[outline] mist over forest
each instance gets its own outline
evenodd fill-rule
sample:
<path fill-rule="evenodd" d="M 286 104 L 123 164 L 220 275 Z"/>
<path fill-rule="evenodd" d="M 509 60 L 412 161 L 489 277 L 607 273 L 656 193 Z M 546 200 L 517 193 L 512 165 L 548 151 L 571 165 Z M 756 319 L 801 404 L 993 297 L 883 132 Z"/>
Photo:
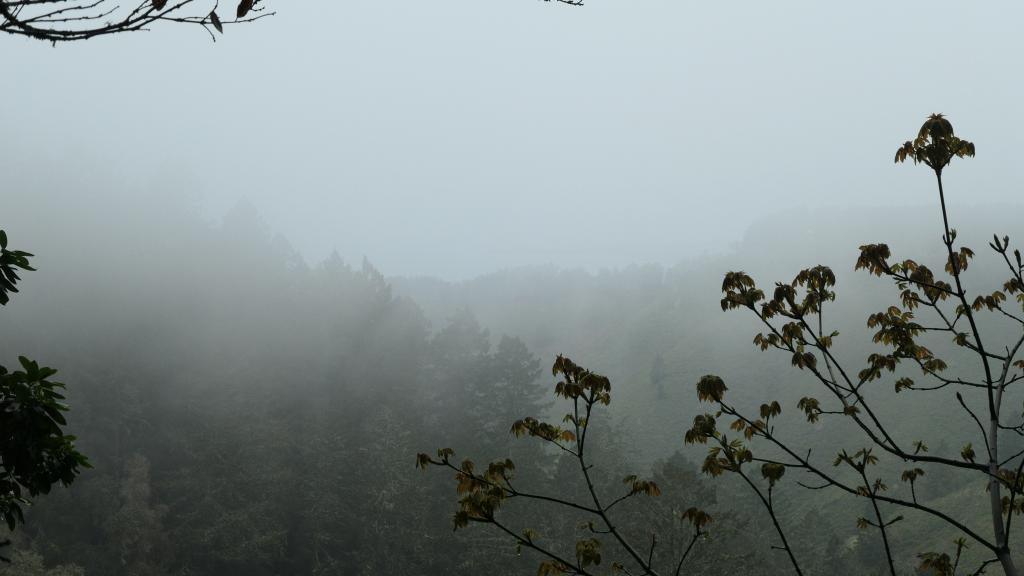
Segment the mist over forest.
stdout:
<path fill-rule="evenodd" d="M 1024 141 L 1013 117 L 1024 90 L 1016 69 L 1024 7 L 1013 3 L 706 3 L 654 0 L 365 1 L 289 4 L 274 0 L 135 0 L 0 0 L 0 33 L 6 67 L 0 166 L 0 576 L 661 576 L 718 575 L 1020 576 L 1024 555 L 1024 271 L 1020 155 Z"/>
<path fill-rule="evenodd" d="M 611 378 L 614 398 L 594 430 L 603 440 L 598 479 L 610 493 L 629 472 L 657 478 L 664 494 L 622 514 L 624 528 L 642 535 L 650 522 L 674 532 L 672 511 L 698 505 L 711 510 L 717 522 L 691 559 L 703 574 L 731 574 L 755 563 L 781 573 L 788 567 L 773 545 L 771 526 L 741 485 L 700 474 L 705 448 L 683 445 L 683 432 L 702 411 L 693 384 L 708 371 L 722 375 L 739 402 L 753 408 L 768 396 L 790 406 L 814 384 L 792 369 L 787 357 L 758 351 L 749 342 L 758 327 L 748 318 L 720 311 L 722 273 L 740 268 L 765 281 L 787 281 L 802 267 L 826 262 L 836 269 L 838 296 L 830 323 L 841 332 L 844 353 L 855 361 L 875 350 L 861 311 L 885 309 L 896 290 L 884 281 L 853 269 L 857 246 L 886 230 L 902 230 L 890 243 L 895 253 L 942 261 L 935 214 L 924 207 L 911 219 L 878 208 L 804 215 L 801 225 L 782 228 L 771 218 L 750 226 L 734 249 L 717 257 L 685 254 L 675 266 L 637 265 L 594 272 L 554 265 L 505 269 L 462 281 L 389 275 L 369 261 L 347 262 L 336 255 L 309 263 L 245 201 L 214 221 L 184 201 L 109 192 L 71 198 L 37 190 L 8 200 L 20 214 L 46 214 L 39 223 L 7 229 L 38 256 L 0 330 L 3 346 L 59 367 L 73 411 L 69 427 L 94 466 L 66 489 L 56 490 L 28 509 L 26 526 L 15 533 L 14 564 L 0 568 L 2 574 L 435 574 L 490 572 L 518 574 L 535 570 L 536 559 L 478 527 L 452 533 L 453 492 L 448 475 L 414 470 L 414 454 L 443 445 L 482 460 L 507 456 L 536 465 L 521 476 L 556 493 L 576 494 L 581 488 L 564 458 L 507 432 L 522 416 L 555 414 L 549 365 L 561 353 Z M 877 540 L 855 526 L 864 511 L 827 492 L 805 495 L 795 485 L 779 492 L 810 573 L 882 569 Z M 903 433 L 925 439 L 936 451 L 949 451 L 972 423 L 963 415 L 942 416 L 943 398 L 921 400 L 904 394 L 880 411 Z M 982 246 L 984 229 L 1012 229 L 1016 216 L 1011 206 L 959 209 L 956 220 L 966 242 Z M 984 486 L 952 472 L 920 483 L 921 498 L 963 508 Z M 949 541 L 955 532 L 911 516 L 893 545 L 911 559 L 916 549 Z M 538 516 L 534 506 L 509 506 L 507 514 L 545 534 L 571 536 L 580 530 L 573 515 Z M 785 424 L 807 446 L 847 442 L 849 429 L 795 422 Z M 976 274 L 997 288 L 999 276 L 991 266 Z M 681 549 L 686 540 L 678 533 L 663 549 Z"/>

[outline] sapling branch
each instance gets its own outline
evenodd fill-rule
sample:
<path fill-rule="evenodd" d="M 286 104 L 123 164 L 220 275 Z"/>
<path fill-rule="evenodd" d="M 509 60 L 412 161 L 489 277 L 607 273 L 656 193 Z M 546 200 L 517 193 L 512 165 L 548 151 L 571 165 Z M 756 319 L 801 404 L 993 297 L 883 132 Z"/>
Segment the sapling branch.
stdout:
<path fill-rule="evenodd" d="M 566 399 L 570 405 L 569 412 L 562 420 L 570 425 L 567 429 L 531 418 L 523 418 L 512 425 L 512 433 L 517 436 L 530 436 L 555 446 L 575 463 L 578 473 L 586 487 L 590 503 L 579 503 L 556 496 L 525 491 L 513 485 L 511 473 L 515 465 L 509 460 L 492 462 L 485 470 L 477 471 L 473 463 L 468 460 L 457 466 L 451 459 L 453 452 L 448 449 L 439 450 L 436 458 L 423 454 L 417 457 L 418 467 L 439 466 L 455 471 L 460 498 L 455 520 L 456 529 L 469 523 L 500 524 L 495 516 L 503 501 L 515 499 L 545 503 L 584 513 L 593 518 L 584 525 L 593 534 L 600 534 L 614 541 L 638 575 L 658 576 L 659 572 L 654 566 L 658 536 L 652 532 L 650 545 L 643 553 L 623 533 L 610 515 L 610 510 L 637 495 L 657 496 L 661 492 L 654 482 L 640 479 L 633 475 L 625 477 L 628 492 L 606 504 L 600 495 L 593 474 L 594 466 L 588 457 L 590 426 L 598 406 L 608 404 L 610 400 L 610 381 L 579 366 L 559 355 L 552 371 L 563 378 L 555 386 L 556 396 Z M 600 542 L 595 539 L 577 541 L 577 562 L 571 563 L 541 546 L 528 534 L 519 535 L 505 525 L 500 525 L 502 531 L 514 537 L 517 543 L 544 553 L 552 564 L 542 564 L 541 573 L 566 572 L 586 575 L 589 565 L 600 563 Z M 682 517 L 694 526 L 695 537 L 688 548 L 692 546 L 712 517 L 692 507 Z M 626 573 L 631 573 L 630 567 L 616 562 L 616 566 Z"/>
<path fill-rule="evenodd" d="M 827 486 L 834 487 L 854 496 L 863 496 L 856 488 L 845 483 L 812 464 L 807 457 L 802 456 L 794 450 L 786 443 L 770 432 L 760 430 L 756 434 L 772 443 L 793 460 L 793 467 L 803 468 L 825 482 Z M 996 552 L 997 546 L 961 522 L 941 511 L 927 505 L 894 497 L 877 494 L 876 500 L 923 512 L 942 520 L 987 548 Z M 753 425 L 754 421 L 722 401 L 716 401 L 723 414 L 737 417 L 749 425 Z"/>
<path fill-rule="evenodd" d="M 884 522 L 880 502 L 922 511 L 942 520 L 992 551 L 1008 576 L 1019 575 L 1009 551 L 1008 536 L 1021 486 L 1024 450 L 1003 462 L 999 457 L 999 429 L 1008 429 L 1024 436 L 1024 426 L 1005 426 L 999 421 L 1006 387 L 1020 379 L 1009 371 L 1013 365 L 1024 369 L 1024 362 L 1013 362 L 1024 339 L 1024 334 L 1001 354 L 986 346 L 978 316 L 984 309 L 1023 327 L 1024 317 L 1003 305 L 1007 294 L 1000 291 L 970 299 L 963 276 L 974 253 L 968 247 L 956 247 L 956 231 L 951 228 L 941 171 L 955 158 L 974 156 L 974 145 L 955 136 L 951 124 L 941 115 L 932 115 L 922 126 L 917 138 L 902 145 L 895 156 L 898 163 L 908 159 L 927 165 L 935 173 L 943 224 L 942 240 L 946 255 L 945 270 L 951 282 L 938 278 L 927 267 L 910 260 L 891 264 L 889 246 L 878 244 L 863 245 L 855 268 L 890 278 L 900 291 L 900 304 L 868 317 L 868 326 L 877 330 L 873 340 L 891 348 L 887 353 L 869 355 L 867 367 L 854 380 L 832 351 L 834 333 L 826 336 L 823 317 L 824 302 L 833 300 L 835 278 L 829 269 L 819 266 L 801 271 L 791 283 L 778 283 L 770 298 L 743 272 L 729 272 L 723 282 L 722 310 L 745 308 L 751 310 L 769 331 L 756 335 L 754 344 L 790 353 L 795 367 L 808 371 L 841 405 L 841 411 L 825 409 L 817 399 L 804 397 L 798 405 L 810 421 L 839 412 L 850 417 L 875 447 L 906 462 L 925 463 L 985 473 L 988 482 L 993 539 L 984 538 L 957 519 L 918 500 L 915 482 L 925 471 L 916 467 L 903 472 L 903 481 L 910 483 L 911 501 L 882 494 L 884 482 L 869 482 L 865 467 L 875 459 L 867 448 L 859 452 L 859 460 L 842 452 L 836 463 L 844 461 L 859 472 L 864 485 L 853 487 L 820 469 L 777 437 L 765 421 L 748 418 L 723 401 L 724 383 L 709 376 L 697 384 L 700 398 L 718 404 L 720 414 L 738 417 L 732 428 L 744 431 L 748 438 L 764 438 L 789 458 L 791 462 L 764 461 L 764 466 L 803 468 L 823 481 L 823 485 L 798 484 L 814 491 L 832 487 L 871 499 L 876 521 L 863 521 L 880 529 L 891 574 L 896 572 L 886 529 L 895 521 Z M 938 390 L 949 386 L 985 392 L 988 427 L 959 391 L 955 398 L 980 431 L 986 449 L 984 462 L 976 462 L 970 443 L 961 450 L 961 460 L 928 455 L 922 442 L 915 442 L 913 452 L 901 447 L 872 409 L 863 392 L 865 384 L 892 372 L 903 360 L 912 360 L 933 383 L 921 386 L 902 376 L 896 383 L 895 390 Z M 976 354 L 982 374 L 976 379 L 943 375 L 948 365 L 917 340 L 926 334 L 951 334 L 955 344 Z M 717 455 L 729 445 L 715 428 L 713 416 L 697 418 L 687 440 L 716 439 L 721 444 L 708 456 L 710 469 L 743 472 Z M 1009 257 L 1009 239 L 994 237 L 991 247 L 1000 253 L 1012 276 L 1003 288 L 1024 302 L 1024 260 L 1017 250 Z M 933 310 L 942 323 L 934 328 L 916 323 L 913 311 L 918 307 Z M 961 541 L 954 561 L 947 555 L 926 554 L 921 557 L 933 567 L 959 565 Z M 1001 467 L 1020 457 L 1016 473 Z M 1004 485 L 1010 493 L 1004 501 L 999 492 Z M 955 305 L 954 312 L 946 312 L 946 299 Z M 708 382 L 717 382 L 715 393 L 709 393 Z M 965 331 L 958 328 L 964 319 L 969 326 Z M 765 505 L 772 507 L 770 492 Z M 745 447 L 748 462 L 754 459 Z M 998 379 L 994 363 L 1000 365 Z"/>

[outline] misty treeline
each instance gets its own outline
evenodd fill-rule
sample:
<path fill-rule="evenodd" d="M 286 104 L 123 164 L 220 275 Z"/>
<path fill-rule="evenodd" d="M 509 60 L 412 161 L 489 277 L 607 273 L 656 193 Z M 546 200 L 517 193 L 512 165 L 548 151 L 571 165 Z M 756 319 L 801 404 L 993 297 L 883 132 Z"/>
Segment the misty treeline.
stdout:
<path fill-rule="evenodd" d="M 518 471 L 518 482 L 571 499 L 585 491 L 571 457 L 509 435 L 512 423 L 528 415 L 561 414 L 564 407 L 552 404 L 550 365 L 559 352 L 611 378 L 614 400 L 592 423 L 594 482 L 602 493 L 618 494 L 628 473 L 655 480 L 663 494 L 616 510 L 619 528 L 646 543 L 652 528 L 661 534 L 655 553 L 669 557 L 689 545 L 690 532 L 676 514 L 697 506 L 714 518 L 687 561 L 686 573 L 735 574 L 754 566 L 765 573 L 784 573 L 788 566 L 755 496 L 734 479 L 710 480 L 699 473 L 705 449 L 684 446 L 683 436 L 694 416 L 707 410 L 696 401 L 693 384 L 710 369 L 727 379 L 741 409 L 753 409 L 767 396 L 793 407 L 813 384 L 782 359 L 751 350 L 749 324 L 719 311 L 721 273 L 742 266 L 756 276 L 786 278 L 809 259 L 851 264 L 835 267 L 842 287 L 833 320 L 847 341 L 866 344 L 842 351 L 855 359 L 872 350 L 861 311 L 886 305 L 893 293 L 851 270 L 857 246 L 888 225 L 904 231 L 894 249 L 939 259 L 933 217 L 871 211 L 803 214 L 799 225 L 765 220 L 725 255 L 686 257 L 676 268 L 642 266 L 593 274 L 555 266 L 503 271 L 460 283 L 385 277 L 369 263 L 353 266 L 336 257 L 309 266 L 245 204 L 217 223 L 206 222 L 182 202 L 151 197 L 131 201 L 88 195 L 50 204 L 43 189 L 10 202 L 22 216 L 7 231 L 35 255 L 35 268 L 6 309 L 0 329 L 5 354 L 20 353 L 57 367 L 68 388 L 70 430 L 93 466 L 67 489 L 56 490 L 30 507 L 0 574 L 245 574 L 516 574 L 536 572 L 537 558 L 500 535 L 483 530 L 451 531 L 454 495 L 450 476 L 413 470 L 416 453 L 442 444 L 482 462 L 505 458 L 531 463 Z M 779 491 L 780 515 L 807 573 L 884 573 L 886 563 L 877 534 L 856 527 L 871 505 L 783 486 Z M 937 398 L 900 396 L 880 411 L 898 419 L 901 433 L 926 440 L 935 453 L 959 450 L 958 439 L 974 425 L 965 414 L 948 415 Z M 935 473 L 917 483 L 917 498 L 955 510 L 974 525 L 985 526 L 985 511 L 971 508 L 982 485 L 955 474 Z M 512 505 L 502 509 L 507 518 L 554 540 L 571 542 L 592 531 L 585 518 L 553 508 Z M 925 518 L 908 515 L 891 542 L 910 562 L 917 551 L 947 548 L 956 533 Z M 996 210 L 959 211 L 961 237 L 983 242 L 989 229 L 1012 229 L 1013 213 Z M 791 426 L 806 447 L 842 445 L 851 430 L 841 423 Z M 972 273 L 996 287 L 1002 275 L 979 260 Z M 970 561 L 984 559 L 983 550 L 965 550 Z"/>
<path fill-rule="evenodd" d="M 384 277 L 367 262 L 353 268 L 334 256 L 311 268 L 264 227 L 253 209 L 242 205 L 217 225 L 208 225 L 184 208 L 162 205 L 139 210 L 132 219 L 113 218 L 83 203 L 66 207 L 68 236 L 50 240 L 13 226 L 11 234 L 35 245 L 37 273 L 27 276 L 3 323 L 4 345 L 59 366 L 74 413 L 70 427 L 94 467 L 71 486 L 36 501 L 16 534 L 9 566 L 0 566 L 0 574 L 466 574 L 486 569 L 518 573 L 533 566 L 504 543 L 485 536 L 450 532 L 447 482 L 427 480 L 413 470 L 414 455 L 423 443 L 451 443 L 468 451 L 551 462 L 538 482 L 559 488 L 559 459 L 513 442 L 503 433 L 518 413 L 543 411 L 548 402 L 538 359 L 518 337 L 492 335 L 467 311 L 457 311 L 433 329 L 411 298 L 395 296 Z M 679 485 L 681 500 L 714 500 L 714 490 L 697 479 L 694 467 L 678 457 L 658 465 L 667 485 Z M 624 442 L 617 456 L 607 461 L 615 472 L 632 458 Z M 544 529 L 574 531 L 574 521 L 553 517 Z"/>

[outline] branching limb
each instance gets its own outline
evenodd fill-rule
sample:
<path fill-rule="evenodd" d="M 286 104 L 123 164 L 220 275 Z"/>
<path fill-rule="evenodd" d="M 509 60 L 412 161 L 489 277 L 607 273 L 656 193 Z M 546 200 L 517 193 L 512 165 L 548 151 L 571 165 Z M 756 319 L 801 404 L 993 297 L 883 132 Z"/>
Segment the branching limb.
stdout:
<path fill-rule="evenodd" d="M 714 400 L 724 414 L 738 418 L 749 429 L 755 430 L 754 435 L 764 438 L 792 459 L 791 467 L 804 469 L 821 479 L 827 486 L 831 486 L 855 496 L 864 496 L 858 489 L 843 482 L 810 462 L 809 457 L 798 453 L 766 428 L 758 425 L 756 421 L 744 415 L 728 404 L 719 396 L 718 400 Z M 877 493 L 876 500 L 923 512 L 942 520 L 995 553 L 997 546 L 958 520 L 939 510 L 920 503 Z M 698 416 L 698 421 L 687 435 L 687 440 L 693 442 L 701 442 L 700 438 L 719 438 L 713 419 L 710 423 Z M 824 485 L 816 489 L 824 489 Z"/>
<path fill-rule="evenodd" d="M 525 535 L 521 535 L 515 532 L 496 519 L 492 517 L 487 519 L 472 520 L 474 521 L 493 525 L 506 534 L 512 537 L 518 545 L 531 549 L 539 553 L 555 563 L 555 567 L 560 569 L 565 573 L 581 576 L 594 576 L 592 573 L 587 571 L 578 561 L 574 563 L 544 547 L 537 544 L 533 538 Z"/>
<path fill-rule="evenodd" d="M 222 19 L 217 12 L 217 3 L 194 0 L 143 0 L 130 9 L 106 0 L 0 0 L 0 32 L 28 37 L 54 43 L 83 40 L 106 35 L 147 30 L 152 24 L 163 21 L 201 26 L 208 31 L 211 26 L 221 33 L 225 25 L 249 23 L 275 14 L 264 10 L 262 4 L 267 0 L 240 0 L 234 8 L 234 18 Z"/>
<path fill-rule="evenodd" d="M 958 402 L 976 423 L 981 433 L 981 436 L 984 441 L 986 449 L 986 453 L 990 460 L 993 456 L 989 441 L 988 436 L 983 425 L 977 416 L 966 404 L 961 394 L 958 391 L 955 396 Z"/>
<path fill-rule="evenodd" d="M 856 468 L 859 472 L 864 483 L 863 487 L 870 499 L 877 522 L 876 526 L 880 533 L 883 541 L 885 553 L 891 576 L 896 576 L 892 553 L 888 537 L 887 528 L 895 521 L 888 523 L 884 522 L 878 503 L 877 496 L 880 486 L 880 482 L 876 481 L 873 486 L 869 481 L 866 472 L 870 453 L 868 450 L 864 455 L 862 460 Z M 914 500 L 916 504 L 916 496 Z"/>
<path fill-rule="evenodd" d="M 536 549 L 546 554 L 549 563 L 541 565 L 541 573 L 548 574 L 558 573 L 587 574 L 590 567 L 601 563 L 601 542 L 594 537 L 576 541 L 577 561 L 573 563 L 558 557 L 537 544 L 530 532 L 516 533 L 496 520 L 496 513 L 506 500 L 519 499 L 551 504 L 584 513 L 593 519 L 585 524 L 591 533 L 602 535 L 614 541 L 629 558 L 629 568 L 615 561 L 614 566 L 629 575 L 632 567 L 638 576 L 659 576 L 654 566 L 657 536 L 652 534 L 649 546 L 643 553 L 621 532 L 608 511 L 636 495 L 658 496 L 661 491 L 654 482 L 631 475 L 623 480 L 629 492 L 605 505 L 592 476 L 594 469 L 587 456 L 590 426 L 596 407 L 610 403 L 610 383 L 607 378 L 591 372 L 559 355 L 553 369 L 554 374 L 563 378 L 555 384 L 555 395 L 569 401 L 570 411 L 562 420 L 570 426 L 555 425 L 532 418 L 525 418 L 513 423 L 511 431 L 515 436 L 531 436 L 554 446 L 573 459 L 586 486 L 591 503 L 579 503 L 560 497 L 524 491 L 512 484 L 513 462 L 507 459 L 491 462 L 485 470 L 478 470 L 470 459 L 457 464 L 452 461 L 453 451 L 449 449 L 438 450 L 436 458 L 422 453 L 417 456 L 417 467 L 439 466 L 454 471 L 460 499 L 454 522 L 456 528 L 464 527 L 471 522 L 497 525 L 521 545 Z M 693 525 L 696 535 L 701 535 L 712 517 L 692 507 L 683 514 L 683 519 Z"/>
<path fill-rule="evenodd" d="M 735 471 L 756 494 L 765 508 L 783 545 L 775 548 L 785 551 L 797 575 L 802 576 L 803 573 L 790 545 L 785 535 L 785 533 L 777 517 L 772 499 L 773 485 L 769 486 L 767 498 L 757 485 L 743 472 L 741 468 L 737 467 Z"/>

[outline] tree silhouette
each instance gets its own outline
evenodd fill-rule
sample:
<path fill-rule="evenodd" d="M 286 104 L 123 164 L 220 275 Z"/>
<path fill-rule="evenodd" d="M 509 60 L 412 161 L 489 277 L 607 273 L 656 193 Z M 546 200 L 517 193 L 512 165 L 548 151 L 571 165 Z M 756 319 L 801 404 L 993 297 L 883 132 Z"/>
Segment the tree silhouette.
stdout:
<path fill-rule="evenodd" d="M 31 498 L 48 493 L 55 484 L 70 484 L 84 467 L 89 467 L 88 459 L 74 448 L 75 436 L 65 435 L 61 427 L 66 425 L 64 414 L 69 408 L 61 402 L 65 398 L 60 392 L 64 385 L 51 379 L 58 371 L 21 356 L 19 369 L 12 371 L 0 364 L 0 515 L 11 530 L 24 521 L 22 506 L 31 503 Z M 29 260 L 32 254 L 17 250 L 9 250 L 6 232 L 0 229 L 0 305 L 7 305 L 12 293 L 18 292 L 19 271 L 32 271 Z"/>

